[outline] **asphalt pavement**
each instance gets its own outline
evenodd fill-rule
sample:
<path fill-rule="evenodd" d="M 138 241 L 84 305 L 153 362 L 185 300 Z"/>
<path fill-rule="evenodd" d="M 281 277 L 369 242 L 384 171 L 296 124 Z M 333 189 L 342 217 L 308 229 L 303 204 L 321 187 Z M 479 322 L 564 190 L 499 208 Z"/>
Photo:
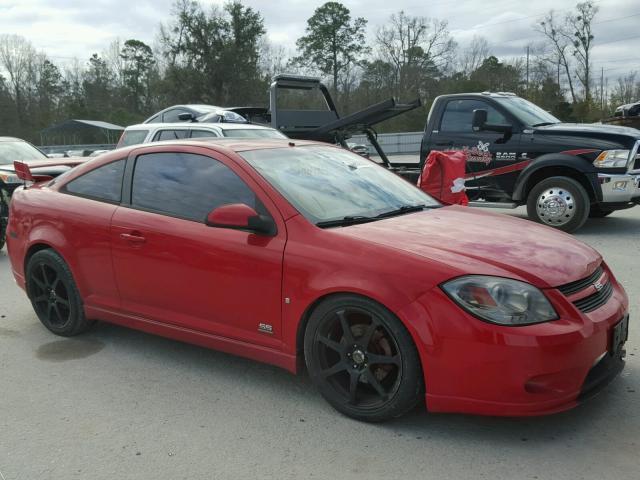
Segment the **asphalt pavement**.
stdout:
<path fill-rule="evenodd" d="M 79 479 L 248 479 L 554 479 L 640 479 L 640 261 L 640 207 L 588 222 L 576 236 L 601 252 L 632 298 L 627 369 L 599 396 L 571 411 L 548 417 L 516 419 L 426 413 L 422 407 L 396 421 L 372 425 L 351 420 L 334 411 L 314 390 L 307 376 L 295 376 L 271 366 L 107 324 L 99 324 L 89 333 L 71 340 L 53 336 L 40 325 L 24 293 L 14 284 L 5 250 L 0 251 L 0 480 Z M 524 215 L 522 208 L 506 214 Z"/>

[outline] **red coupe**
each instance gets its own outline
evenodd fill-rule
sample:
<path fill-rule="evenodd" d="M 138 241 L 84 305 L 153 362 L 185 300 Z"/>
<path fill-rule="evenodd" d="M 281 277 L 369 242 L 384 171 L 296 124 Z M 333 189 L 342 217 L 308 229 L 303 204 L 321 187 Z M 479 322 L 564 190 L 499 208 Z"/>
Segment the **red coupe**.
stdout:
<path fill-rule="evenodd" d="M 124 148 L 102 155 L 59 176 L 15 191 L 8 229 L 8 248 L 15 280 L 26 291 L 41 322 L 56 335 L 71 336 L 85 331 L 98 319 L 237 354 L 299 372 L 304 364 L 323 397 L 340 412 L 361 420 L 378 421 L 399 416 L 424 399 L 428 411 L 520 416 L 546 414 L 567 410 L 601 389 L 622 370 L 628 323 L 628 298 L 599 253 L 568 235 L 530 222 L 456 206 L 445 207 L 396 175 L 353 153 L 319 143 L 265 140 L 182 141 Z M 29 168 L 18 164 L 22 176 L 29 179 Z"/>

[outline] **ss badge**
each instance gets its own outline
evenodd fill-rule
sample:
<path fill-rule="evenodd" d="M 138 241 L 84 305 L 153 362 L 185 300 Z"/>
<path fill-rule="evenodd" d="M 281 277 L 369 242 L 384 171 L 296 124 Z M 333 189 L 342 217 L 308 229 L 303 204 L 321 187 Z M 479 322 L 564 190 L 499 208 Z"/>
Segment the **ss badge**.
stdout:
<path fill-rule="evenodd" d="M 258 330 L 258 331 L 262 333 L 273 334 L 273 329 L 272 325 L 264 323 L 259 323 Z"/>

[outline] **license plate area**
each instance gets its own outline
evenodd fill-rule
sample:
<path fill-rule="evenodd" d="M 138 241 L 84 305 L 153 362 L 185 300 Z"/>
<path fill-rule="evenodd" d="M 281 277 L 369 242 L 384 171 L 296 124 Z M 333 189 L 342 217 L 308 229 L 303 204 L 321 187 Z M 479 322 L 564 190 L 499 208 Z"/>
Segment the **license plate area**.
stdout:
<path fill-rule="evenodd" d="M 609 350 L 612 356 L 616 356 L 620 355 L 624 345 L 628 338 L 628 326 L 629 318 L 627 314 L 620 322 L 613 326 L 610 348 Z"/>

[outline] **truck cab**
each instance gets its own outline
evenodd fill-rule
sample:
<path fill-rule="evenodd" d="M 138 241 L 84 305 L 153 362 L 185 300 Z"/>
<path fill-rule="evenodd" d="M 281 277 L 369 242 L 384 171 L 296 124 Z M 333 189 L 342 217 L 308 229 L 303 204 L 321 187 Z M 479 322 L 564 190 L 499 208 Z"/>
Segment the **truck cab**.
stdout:
<path fill-rule="evenodd" d="M 463 150 L 467 157 L 465 184 L 471 205 L 511 208 L 526 204 L 528 214 L 531 219 L 565 231 L 573 231 L 582 226 L 588 217 L 603 217 L 618 209 L 628 208 L 640 203 L 640 131 L 632 128 L 595 124 L 567 124 L 530 102 L 511 93 L 485 93 L 441 95 L 434 100 L 426 125 L 421 146 L 421 159 L 422 165 L 431 151 Z"/>

